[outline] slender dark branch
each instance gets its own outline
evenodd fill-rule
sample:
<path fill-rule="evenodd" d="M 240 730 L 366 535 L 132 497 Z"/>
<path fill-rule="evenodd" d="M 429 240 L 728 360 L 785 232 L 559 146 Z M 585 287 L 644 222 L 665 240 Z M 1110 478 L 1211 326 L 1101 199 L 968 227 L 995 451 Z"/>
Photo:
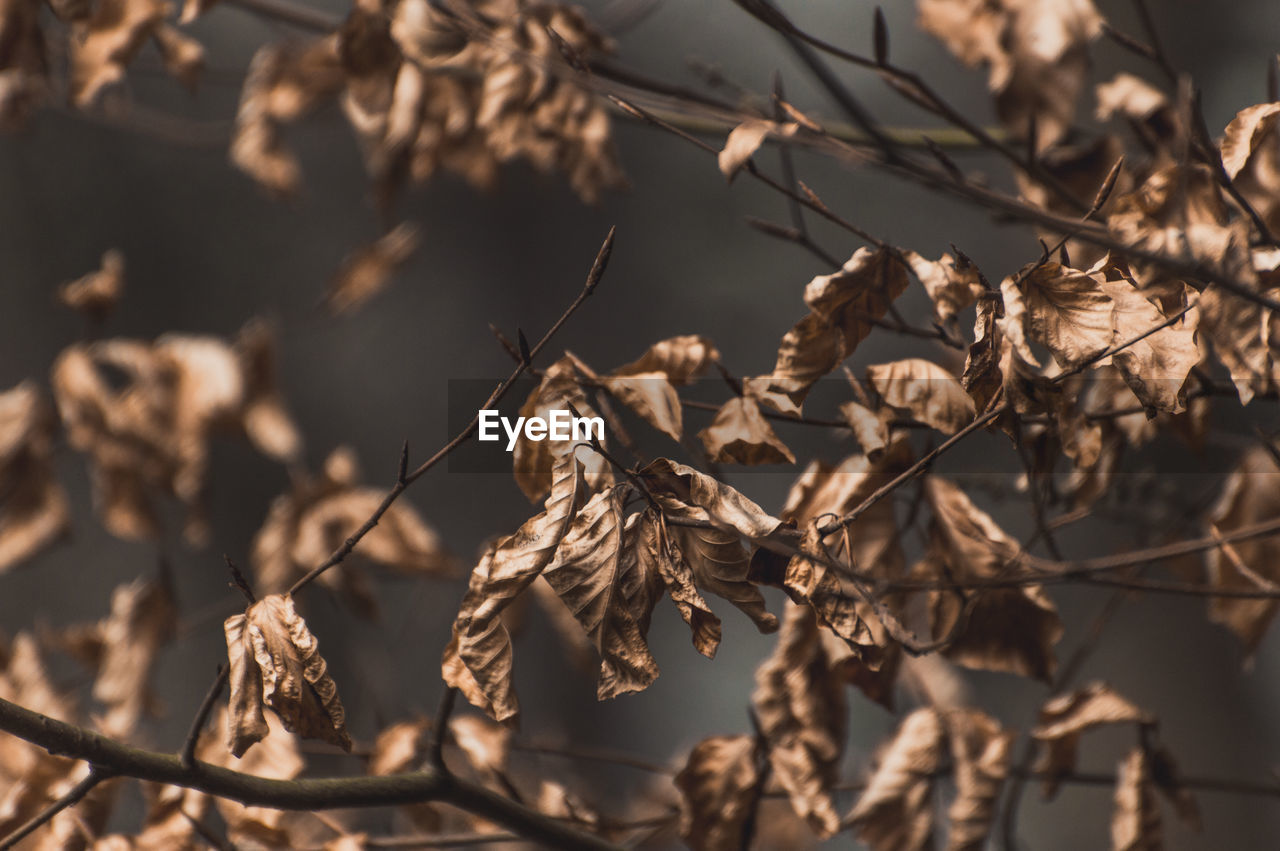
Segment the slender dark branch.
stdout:
<path fill-rule="evenodd" d="M 184 766 L 190 768 L 195 764 L 195 755 L 200 736 L 204 726 L 216 702 L 227 682 L 229 671 L 228 666 L 220 664 L 218 668 L 216 678 L 203 699 L 192 721 L 188 734 L 180 751 L 180 760 Z"/>
<path fill-rule="evenodd" d="M 430 763 L 436 770 L 444 771 L 443 749 L 448 737 L 448 729 L 449 721 L 455 707 L 458 690 L 452 686 L 446 686 L 442 694 L 433 725 L 431 744 L 429 755 Z"/>
<path fill-rule="evenodd" d="M 197 761 L 188 769 L 178 756 L 135 748 L 83 728 L 53 719 L 0 698 L 0 729 L 57 754 L 88 761 L 99 774 L 124 776 L 195 789 L 214 796 L 276 809 L 308 810 L 399 805 L 432 801 L 449 804 L 494 822 L 533 841 L 557 848 L 617 851 L 617 846 L 457 777 L 429 769 L 413 773 L 372 777 L 359 776 L 281 780 L 263 778 Z"/>

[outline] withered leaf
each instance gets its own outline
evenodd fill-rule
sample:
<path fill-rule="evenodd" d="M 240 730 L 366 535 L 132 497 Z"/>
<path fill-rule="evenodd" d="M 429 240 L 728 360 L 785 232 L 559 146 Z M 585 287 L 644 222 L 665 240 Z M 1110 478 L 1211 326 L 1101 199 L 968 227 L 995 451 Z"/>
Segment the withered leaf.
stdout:
<path fill-rule="evenodd" d="M 99 0 L 88 18 L 76 25 L 77 37 L 70 40 L 71 58 L 71 94 L 76 105 L 82 108 L 94 103 L 103 89 L 123 80 L 128 64 L 166 18 L 167 5 L 159 0 Z"/>
<path fill-rule="evenodd" d="M 906 252 L 905 256 L 914 274 L 921 282 L 933 303 L 935 318 L 942 324 L 953 324 L 958 313 L 974 303 L 984 290 L 975 266 L 945 254 L 936 261 L 929 260 L 914 252 Z"/>
<path fill-rule="evenodd" d="M 1201 356 L 1195 340 L 1198 312 L 1193 309 L 1175 323 L 1147 336 L 1110 356 L 1107 360 L 1114 365 L 1140 402 L 1151 409 L 1177 413 L 1185 409 L 1184 384 L 1191 370 L 1199 363 Z M 1163 322 L 1167 318 L 1158 307 L 1145 297 L 1133 280 L 1126 273 L 1109 273 L 1102 286 L 1114 304 L 1112 346 L 1124 345 Z M 1183 303 L 1192 298 L 1192 292 L 1185 288 Z"/>
<path fill-rule="evenodd" d="M 817 529 L 816 522 L 805 526 L 799 553 L 787 559 L 763 549 L 757 550 L 752 559 L 749 577 L 753 582 L 776 585 L 784 589 L 795 603 L 808 607 L 816 615 L 820 624 L 842 638 L 858 654 L 868 656 L 869 668 L 878 667 L 879 659 L 877 641 L 859 614 L 859 598 L 844 589 L 839 578 L 828 566 L 832 558 Z M 779 563 L 786 564 L 782 571 L 777 570 Z"/>
<path fill-rule="evenodd" d="M 1097 276 L 1049 262 L 1026 267 L 1017 276 L 1008 278 L 1001 285 L 1006 315 L 1011 320 L 1020 324 L 1032 338 L 1044 344 L 1063 368 L 1073 367 L 1106 350 L 1111 344 L 1114 334 L 1112 317 L 1115 306 Z M 1033 363 L 1035 359 L 1024 354 L 1025 358 Z"/>
<path fill-rule="evenodd" d="M 777 435 L 760 410 L 758 403 L 748 396 L 733 397 L 721 407 L 710 425 L 698 434 L 713 463 L 733 463 L 749 465 L 795 463 L 795 457 Z"/>
<path fill-rule="evenodd" d="M 1150 766 L 1144 750 L 1140 747 L 1132 749 L 1119 766 L 1114 797 L 1114 808 L 1111 824 L 1112 851 L 1160 851 L 1163 847 L 1163 833 L 1158 801 L 1155 796 Z"/>
<path fill-rule="evenodd" d="M 814 383 L 834 369 L 847 355 L 842 331 L 818 314 L 812 313 L 802 319 L 784 335 L 779 345 L 774 369 L 770 375 L 744 381 L 747 392 L 780 411 L 798 415 L 801 411 L 800 406 Z"/>
<path fill-rule="evenodd" d="M 1280 190 L 1280 134 L 1277 129 L 1280 118 L 1280 103 L 1262 103 L 1241 110 L 1226 127 L 1221 144 L 1221 154 L 1224 167 L 1234 186 L 1262 217 L 1268 228 L 1273 230 L 1280 226 L 1280 202 L 1275 198 Z"/>
<path fill-rule="evenodd" d="M 974 400 L 976 412 L 985 412 L 999 395 L 1004 383 L 1004 375 L 1001 367 L 1002 353 L 1005 348 L 1001 329 L 1002 309 L 1000 302 L 994 298 L 980 298 L 977 303 L 974 334 L 974 342 L 970 344 L 961 381 L 962 385 Z"/>
<path fill-rule="evenodd" d="M 833 675 L 813 610 L 800 606 L 789 606 L 773 654 L 757 669 L 752 702 L 775 777 L 787 792 L 796 813 L 805 819 L 820 837 L 830 837 L 839 830 L 839 822 L 831 792 L 837 778 L 838 762 L 843 751 L 847 710 L 839 677 Z"/>
<path fill-rule="evenodd" d="M 914 419 L 946 434 L 954 434 L 973 420 L 975 413 L 974 403 L 954 376 L 942 367 L 928 360 L 913 358 L 868 367 L 867 372 L 869 382 L 889 406 L 909 412 Z"/>
<path fill-rule="evenodd" d="M 280 138 L 280 127 L 298 120 L 339 91 L 344 80 L 335 37 L 331 36 L 301 46 L 288 43 L 267 45 L 260 49 L 251 61 L 242 91 L 230 151 L 231 163 L 276 195 L 294 195 L 300 184 L 300 165 Z"/>
<path fill-rule="evenodd" d="M 1103 19 L 1090 0 L 1066 3 L 1044 3 L 1025 0 L 919 0 L 919 25 L 942 41 L 963 63 L 988 66 L 988 86 L 996 96 L 997 111 L 1003 124 L 1014 134 L 1023 134 L 1034 120 L 1038 152 L 1055 144 L 1073 123 L 1077 103 L 1089 64 L 1087 45 L 1102 32 Z"/>
<path fill-rule="evenodd" d="M 685 766 L 675 777 L 675 784 L 681 793 L 681 836 L 693 851 L 740 851 L 746 823 L 757 800 L 760 775 L 756 759 L 756 743 L 749 735 L 709 737 L 693 748 Z"/>
<path fill-rule="evenodd" d="M 856 402 L 851 401 L 840 404 L 840 411 L 863 451 L 870 458 L 880 457 L 890 440 L 890 424 L 893 412 L 887 407 L 875 412 Z"/>
<path fill-rule="evenodd" d="M 946 712 L 945 721 L 951 747 L 957 793 L 948 811 L 950 826 L 948 837 L 948 851 L 979 851 L 984 847 L 996 812 L 1001 789 L 1009 769 L 1010 753 L 1016 737 L 1015 732 L 1002 730 L 997 721 L 977 710 L 954 710 Z"/>
<path fill-rule="evenodd" d="M 778 628 L 778 619 L 767 610 L 763 596 L 747 580 L 750 564 L 749 555 L 740 543 L 738 534 L 714 528 L 698 528 L 675 525 L 669 528 L 670 536 L 688 565 L 699 588 L 727 600 L 749 617 L 761 632 L 770 633 Z"/>
<path fill-rule="evenodd" d="M 80 278 L 62 285 L 58 291 L 58 299 L 64 305 L 80 312 L 94 322 L 100 322 L 113 311 L 122 294 L 124 285 L 124 254 L 118 250 L 112 249 L 103 254 L 100 268 Z"/>
<path fill-rule="evenodd" d="M 520 708 L 512 687 L 512 653 L 510 636 L 500 617 L 504 609 L 550 564 L 585 497 L 582 466 L 574 454 L 564 454 L 557 463 L 552 487 L 542 512 L 525 522 L 518 531 L 491 546 L 474 570 L 453 626 L 453 637 L 443 657 L 444 681 L 460 690 L 470 702 L 501 722 L 516 716 Z"/>
<path fill-rule="evenodd" d="M 1100 682 L 1093 682 L 1075 691 L 1051 698 L 1041 707 L 1038 726 L 1031 732 L 1032 737 L 1043 744 L 1045 749 L 1037 770 L 1046 774 L 1043 786 L 1045 797 L 1052 797 L 1057 791 L 1062 777 L 1075 770 L 1077 746 L 1081 734 L 1100 725 L 1130 723 L 1149 725 L 1154 723 L 1154 717 L 1114 691 L 1110 686 Z"/>
<path fill-rule="evenodd" d="M 951 659 L 967 667 L 1009 672 L 1048 681 L 1057 665 L 1053 648 L 1064 632 L 1056 608 L 1040 584 L 1006 588 L 980 588 L 970 591 L 971 598 L 967 606 L 968 617 L 946 652 Z M 930 554 L 949 566 L 954 581 L 978 580 L 1011 575 L 1009 566 L 1021 549 L 990 517 L 975 506 L 964 492 L 943 478 L 929 476 L 925 485 L 926 498 L 935 513 L 931 531 Z M 935 638 L 950 634 L 964 613 L 955 593 L 946 591 L 930 591 L 930 606 Z"/>
<path fill-rule="evenodd" d="M 849 817 L 857 837 L 877 851 L 923 851 L 932 847 L 934 830 L 933 778 L 942 764 L 945 734 L 939 713 L 928 707 L 913 712 L 903 720 L 893 738 L 884 746 L 877 759 L 877 767 Z"/>
<path fill-rule="evenodd" d="M 404 221 L 371 243 L 360 247 L 345 258 L 330 284 L 325 300 L 330 313 L 339 314 L 357 310 L 371 298 L 383 290 L 395 274 L 410 258 L 420 243 L 420 231 L 417 225 Z"/>
<path fill-rule="evenodd" d="M 1246 451 L 1224 483 L 1222 491 L 1208 516 L 1211 533 L 1222 534 L 1280 517 L 1280 468 L 1273 454 L 1265 447 L 1252 447 Z M 1217 589 L 1242 589 L 1271 588 L 1280 578 L 1280 540 L 1273 536 L 1264 536 L 1222 545 L 1205 551 L 1208 582 Z M 1275 599 L 1234 598 L 1211 596 L 1208 601 L 1209 619 L 1231 630 L 1241 642 L 1249 660 L 1257 650 L 1280 605 Z"/>
<path fill-rule="evenodd" d="M 619 376 L 642 374 L 657 372 L 663 373 L 671 384 L 677 386 L 687 385 L 706 371 L 710 365 L 719 361 L 720 355 L 714 344 L 707 338 L 700 335 L 683 335 L 662 340 L 654 344 L 638 359 L 613 371 L 612 375 Z"/>
<path fill-rule="evenodd" d="M 759 119 L 751 119 L 740 124 L 731 131 L 718 158 L 718 164 L 721 171 L 730 182 L 735 178 L 768 137 L 773 136 L 784 138 L 793 136 L 800 127 L 794 123 L 781 123 Z"/>
<path fill-rule="evenodd" d="M 869 334 L 874 322 L 882 318 L 892 303 L 905 291 L 909 281 L 907 268 L 898 254 L 887 248 L 872 249 L 860 248 L 836 273 L 816 277 L 806 286 L 804 300 L 813 312 L 842 331 L 844 355 L 851 354 L 862 340 Z"/>
<path fill-rule="evenodd" d="M 228 723 L 231 753 L 238 758 L 269 732 L 262 708 L 269 705 L 287 729 L 304 738 L 316 738 L 350 751 L 351 741 L 345 726 L 345 713 L 316 641 L 302 617 L 297 613 L 291 596 L 271 594 L 252 604 L 244 614 L 231 616 L 224 622 L 230 665 L 229 679 L 231 686 Z"/>
<path fill-rule="evenodd" d="M 642 516 L 636 543 L 636 555 L 646 576 L 658 578 L 690 629 L 694 647 L 707 658 L 714 658 L 721 638 L 721 623 L 697 589 L 697 579 L 689 562 L 676 544 L 662 514 L 648 509 Z"/>
<path fill-rule="evenodd" d="M 1108 82 L 1098 84 L 1096 88 L 1097 111 L 1095 116 L 1100 120 L 1107 120 L 1118 114 L 1140 120 L 1148 118 L 1158 111 L 1167 107 L 1169 102 L 1166 94 L 1145 80 L 1127 72 L 1120 72 Z"/>
<path fill-rule="evenodd" d="M 636 552 L 635 539 L 639 514 L 623 521 L 621 492 L 616 488 L 596 494 L 573 519 L 551 562 L 542 573 L 592 640 L 601 658 L 597 695 L 601 700 L 647 688 L 659 673 L 648 647 L 646 636 L 649 619 L 657 594 L 654 576 L 646 576 Z"/>
<path fill-rule="evenodd" d="M 70 523 L 70 513 L 66 495 L 54 477 L 53 462 L 54 415 L 49 404 L 42 396 L 33 382 L 26 381 L 0 394 L 0 495 L 0 573 L 31 558 L 65 533 Z"/>
<path fill-rule="evenodd" d="M 664 372 L 655 371 L 647 373 L 635 372 L 620 376 L 607 376 L 601 380 L 608 392 L 630 408 L 651 425 L 676 441 L 680 441 L 683 433 L 682 408 L 678 394 Z"/>
<path fill-rule="evenodd" d="M 152 36 L 166 70 L 189 91 L 194 93 L 204 69 L 204 48 L 198 41 L 172 26 L 162 24 L 155 29 Z"/>

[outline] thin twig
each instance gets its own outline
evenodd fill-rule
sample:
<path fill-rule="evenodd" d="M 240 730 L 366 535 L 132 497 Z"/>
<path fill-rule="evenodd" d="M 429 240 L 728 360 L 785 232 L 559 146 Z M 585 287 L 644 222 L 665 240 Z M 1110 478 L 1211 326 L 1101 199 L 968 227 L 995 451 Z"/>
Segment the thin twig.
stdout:
<path fill-rule="evenodd" d="M 219 664 L 215 680 L 203 699 L 193 719 L 187 736 L 179 753 L 182 764 L 187 767 L 193 766 L 195 762 L 195 755 L 200 736 L 204 726 L 216 702 L 228 680 L 228 669 L 226 665 Z"/>

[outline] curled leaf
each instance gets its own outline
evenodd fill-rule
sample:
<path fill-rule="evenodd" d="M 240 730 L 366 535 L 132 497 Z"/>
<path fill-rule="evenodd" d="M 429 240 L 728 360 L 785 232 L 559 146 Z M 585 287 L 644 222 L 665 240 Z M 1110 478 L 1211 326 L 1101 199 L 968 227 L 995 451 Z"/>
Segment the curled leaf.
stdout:
<path fill-rule="evenodd" d="M 682 794 L 680 835 L 693 851 L 741 851 L 745 827 L 757 800 L 760 775 L 756 762 L 756 745 L 751 736 L 711 736 L 693 748 L 684 767 L 675 777 L 675 784 Z"/>
<path fill-rule="evenodd" d="M 931 361 L 914 358 L 868 367 L 867 374 L 871 384 L 889 406 L 908 411 L 914 419 L 946 434 L 953 434 L 974 420 L 975 404 L 952 374 Z"/>
<path fill-rule="evenodd" d="M 732 398 L 720 408 L 711 424 L 698 434 L 713 463 L 735 463 L 748 465 L 794 463 L 795 457 L 773 430 L 754 399 L 745 396 Z"/>
<path fill-rule="evenodd" d="M 253 603 L 244 614 L 229 617 L 224 624 L 230 664 L 229 679 L 231 685 L 230 712 L 228 720 L 231 752 L 238 757 L 267 734 L 268 728 L 261 708 L 268 706 L 277 714 L 286 729 L 304 738 L 316 738 L 350 751 L 351 743 L 345 724 L 345 714 L 334 682 L 318 649 L 316 640 L 295 608 L 291 596 L 274 594 Z"/>
<path fill-rule="evenodd" d="M 819 837 L 828 838 L 839 830 L 839 820 L 831 794 L 844 744 L 846 709 L 842 683 L 833 675 L 813 610 L 792 605 L 788 610 L 773 654 L 758 668 L 752 702 L 773 770 L 773 775 L 788 793 L 796 813 L 806 819 Z"/>

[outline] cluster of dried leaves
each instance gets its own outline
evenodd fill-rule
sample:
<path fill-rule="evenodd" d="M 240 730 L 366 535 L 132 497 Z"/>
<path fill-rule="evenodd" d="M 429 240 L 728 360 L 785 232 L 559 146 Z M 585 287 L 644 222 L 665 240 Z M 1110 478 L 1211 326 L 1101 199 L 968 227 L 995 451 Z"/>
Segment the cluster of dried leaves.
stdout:
<path fill-rule="evenodd" d="M 1090 1 L 919 0 L 919 23 L 966 65 L 985 67 L 999 122 L 1026 154 L 989 142 L 1016 163 L 1020 196 L 1002 205 L 1045 229 L 1038 257 L 994 284 L 959 248 L 935 259 L 876 240 L 803 288 L 804 315 L 780 338 L 771 372 L 735 379 L 712 342 L 695 334 L 658 341 L 636 360 L 603 374 L 569 352 L 543 370 L 519 415 L 604 414 L 608 437 L 577 443 L 517 438 L 512 473 L 538 513 L 487 545 L 470 575 L 441 664 L 442 681 L 488 715 L 401 722 L 382 729 L 366 754 L 369 775 L 413 772 L 447 744 L 458 773 L 541 814 L 614 839 L 628 832 L 561 784 L 511 770 L 512 729 L 519 717 L 513 638 L 523 607 L 536 603 L 594 670 L 601 700 L 646 689 L 660 674 L 648 637 L 655 610 L 669 598 L 700 654 L 713 658 L 723 638 L 723 600 L 776 640 L 749 697 L 754 733 L 714 736 L 695 745 L 674 777 L 680 837 L 698 851 L 745 848 L 778 827 L 760 822 L 764 799 L 780 794 L 813 838 L 850 830 L 873 849 L 984 848 L 996 817 L 1029 777 L 1043 781 L 1046 798 L 1073 779 L 1083 733 L 1117 724 L 1135 735 L 1116 772 L 1111 837 L 1117 850 L 1162 847 L 1161 795 L 1194 828 L 1199 810 L 1157 734 L 1157 717 L 1099 681 L 1074 688 L 1057 671 L 1064 626 L 1047 584 L 1203 550 L 1205 563 L 1181 586 L 1208 597 L 1208 614 L 1255 654 L 1280 604 L 1276 443 L 1266 436 L 1244 453 L 1201 520 L 1205 537 L 1173 550 L 1074 564 L 1058 556 L 1051 531 L 1106 503 L 1128 452 L 1165 437 L 1198 452 L 1210 430 L 1211 399 L 1238 407 L 1280 395 L 1280 194 L 1280 102 L 1247 107 L 1212 141 L 1186 92 L 1174 97 L 1130 72 L 1095 86 L 1096 125 L 1086 134 L 1077 120 L 1094 43 L 1111 30 Z M 299 738 L 353 750 L 338 687 L 294 596 L 315 578 L 366 617 L 375 613 L 369 577 L 344 559 L 351 551 L 402 576 L 445 577 L 456 567 L 440 536 L 401 500 L 405 472 L 391 494 L 363 486 L 350 450 L 333 450 L 317 475 L 304 469 L 302 439 L 276 387 L 270 329 L 251 321 L 234 341 L 177 334 L 70 344 L 51 367 L 49 396 L 32 380 L 0 394 L 0 571 L 30 560 L 68 531 L 72 516 L 52 460 L 59 439 L 87 457 L 101 523 L 119 538 L 162 538 L 170 500 L 190 544 L 211 538 L 205 497 L 213 437 L 236 432 L 288 469 L 289 483 L 254 538 L 246 609 L 225 619 L 229 703 L 216 720 L 227 736 L 192 740 L 199 760 L 282 781 L 303 774 Z M 296 191 L 301 169 L 281 136 L 288 125 L 335 99 L 356 133 L 380 197 L 447 168 L 484 187 L 510 159 L 561 172 L 586 201 L 621 183 L 605 110 L 581 72 L 611 45 L 575 8 L 536 0 L 358 2 L 333 34 L 263 47 L 251 64 L 236 123 L 232 162 L 276 193 Z M 0 651 L 0 697 L 57 719 L 86 715 L 52 683 L 42 654 L 59 649 L 91 671 L 92 727 L 116 740 L 137 741 L 156 706 L 149 673 L 178 624 L 169 575 L 117 588 L 107 617 L 95 623 L 19 634 Z M 200 66 L 200 49 L 166 22 L 167 6 L 147 0 L 51 3 L 52 22 L 29 0 L 0 0 L 0 124 L 13 125 L 61 82 L 46 55 L 50 31 L 66 38 L 66 91 L 78 106 L 93 104 L 149 40 L 184 81 Z M 108 780 L 36 832 L 38 848 L 194 848 L 210 840 L 206 816 L 216 809 L 232 843 L 361 848 L 368 837 L 343 823 L 244 805 L 177 786 L 148 787 L 146 821 L 136 836 L 104 835 L 120 781 Z M 851 372 L 838 415 L 860 449 L 834 464 L 813 458 L 799 472 L 781 509 L 773 514 L 724 481 L 718 465 L 797 465 L 774 423 L 832 425 L 805 413 L 816 383 L 838 370 L 873 332 L 929 339 L 928 352 Z M 1022 463 L 1037 536 L 1020 542 L 956 482 L 927 468 L 940 453 L 982 427 L 1006 434 Z M 13 830 L 88 777 L 88 766 L 8 737 L 0 742 L 0 836 Z M 1021 764 L 1014 756 L 1018 734 L 945 682 L 959 667 L 1039 680 L 1053 691 L 1024 731 L 1035 746 Z M 729 132 L 718 165 L 729 180 L 750 171 L 763 144 L 832 144 L 822 126 L 778 99 L 788 121 L 753 116 Z M 376 293 L 419 241 L 404 224 L 350 258 L 330 288 L 328 306 L 342 312 Z M 841 796 L 851 693 L 902 715 L 850 807 Z M 112 251 L 98 270 L 60 289 L 61 301 L 101 322 L 121 295 L 125 261 Z M 734 390 L 692 442 L 686 432 L 687 386 L 713 370 Z M 872 66 L 913 101 L 947 113 L 920 80 L 892 68 L 880 20 Z M 421 833 L 495 828 L 419 802 L 402 814 Z M 642 454 L 614 405 L 672 442 L 670 453 Z M 916 287 L 933 307 L 928 329 L 909 326 L 895 303 Z M 935 145 L 932 150 L 958 194 L 979 191 Z M 787 21 L 762 0 L 742 4 L 795 39 Z M 1122 36 L 1117 41 L 1167 66 L 1159 49 Z M 765 587 L 786 594 L 781 618 L 768 610 Z M 808 188 L 794 196 L 834 218 Z M 211 3 L 192 0 L 182 20 L 205 14 Z M 920 455 L 920 433 L 945 442 Z M 890 497 L 913 491 L 906 513 Z M 1042 538 L 1054 559 L 1032 553 Z"/>

